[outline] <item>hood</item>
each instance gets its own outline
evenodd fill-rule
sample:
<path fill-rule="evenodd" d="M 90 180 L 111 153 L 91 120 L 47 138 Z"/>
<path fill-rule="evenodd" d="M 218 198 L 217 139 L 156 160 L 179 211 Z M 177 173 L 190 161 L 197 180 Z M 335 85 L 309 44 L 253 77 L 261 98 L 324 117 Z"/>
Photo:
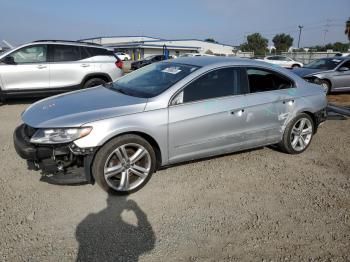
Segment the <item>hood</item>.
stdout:
<path fill-rule="evenodd" d="M 128 96 L 102 86 L 86 89 L 51 97 L 37 102 L 36 102 L 23 112 L 22 117 L 23 122 L 30 126 L 37 128 L 64 127 L 75 127 L 80 126 L 86 123 L 102 119 L 141 112 L 144 110 L 147 100 L 148 99 Z"/>
<path fill-rule="evenodd" d="M 327 71 L 329 70 L 319 69 L 312 69 L 304 67 L 302 68 L 293 69 L 292 72 L 296 74 L 301 77 L 303 77 L 314 74 L 321 72 Z"/>

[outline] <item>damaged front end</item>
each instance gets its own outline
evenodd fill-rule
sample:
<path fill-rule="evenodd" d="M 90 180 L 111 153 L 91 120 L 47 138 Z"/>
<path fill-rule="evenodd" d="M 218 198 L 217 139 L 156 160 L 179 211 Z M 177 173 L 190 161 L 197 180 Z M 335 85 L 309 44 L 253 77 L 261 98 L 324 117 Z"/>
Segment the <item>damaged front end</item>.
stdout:
<path fill-rule="evenodd" d="M 59 184 L 94 183 L 91 173 L 91 164 L 97 148 L 80 148 L 72 141 L 87 134 L 87 130 L 85 127 L 84 133 L 75 131 L 79 129 L 37 129 L 24 124 L 16 128 L 13 136 L 15 149 L 18 155 L 27 161 L 28 169 L 33 170 L 42 170 L 42 181 L 55 184 Z"/>

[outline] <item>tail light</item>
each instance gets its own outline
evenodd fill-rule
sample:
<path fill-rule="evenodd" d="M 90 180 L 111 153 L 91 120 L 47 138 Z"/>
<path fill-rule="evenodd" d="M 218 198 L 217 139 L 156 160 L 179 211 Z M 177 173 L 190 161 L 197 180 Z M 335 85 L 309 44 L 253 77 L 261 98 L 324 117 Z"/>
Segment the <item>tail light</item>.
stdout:
<path fill-rule="evenodd" d="M 123 64 L 122 60 L 117 60 L 115 63 L 116 66 L 121 69 L 123 68 Z"/>

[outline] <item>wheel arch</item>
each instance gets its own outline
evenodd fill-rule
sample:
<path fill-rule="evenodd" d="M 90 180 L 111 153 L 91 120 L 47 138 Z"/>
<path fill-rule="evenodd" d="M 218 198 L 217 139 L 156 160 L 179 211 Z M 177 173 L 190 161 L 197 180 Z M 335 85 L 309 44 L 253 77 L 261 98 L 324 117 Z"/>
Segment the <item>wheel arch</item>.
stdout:
<path fill-rule="evenodd" d="M 144 132 L 138 131 L 124 131 L 126 132 L 117 133 L 119 134 L 113 136 L 104 142 L 100 147 L 101 148 L 102 147 L 111 140 L 117 137 L 123 136 L 124 135 L 128 135 L 132 134 L 133 135 L 137 135 L 141 137 L 150 143 L 155 152 L 157 161 L 157 168 L 159 168 L 161 166 L 162 162 L 162 154 L 161 149 L 157 141 L 150 135 Z"/>
<path fill-rule="evenodd" d="M 81 87 L 83 87 L 85 83 L 91 79 L 95 78 L 99 78 L 102 79 L 107 82 L 112 82 L 112 78 L 106 73 L 92 73 L 87 75 L 83 78 L 83 79 L 81 83 Z"/>

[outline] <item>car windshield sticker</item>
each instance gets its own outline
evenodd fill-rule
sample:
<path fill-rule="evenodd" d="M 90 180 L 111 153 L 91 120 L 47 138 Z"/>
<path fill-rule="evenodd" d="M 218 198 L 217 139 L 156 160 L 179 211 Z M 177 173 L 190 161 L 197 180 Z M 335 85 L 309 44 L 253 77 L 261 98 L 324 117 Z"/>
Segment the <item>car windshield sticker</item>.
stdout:
<path fill-rule="evenodd" d="M 182 71 L 178 68 L 180 67 L 169 67 L 164 69 L 163 68 L 162 72 L 167 73 L 173 74 L 177 74 Z"/>

